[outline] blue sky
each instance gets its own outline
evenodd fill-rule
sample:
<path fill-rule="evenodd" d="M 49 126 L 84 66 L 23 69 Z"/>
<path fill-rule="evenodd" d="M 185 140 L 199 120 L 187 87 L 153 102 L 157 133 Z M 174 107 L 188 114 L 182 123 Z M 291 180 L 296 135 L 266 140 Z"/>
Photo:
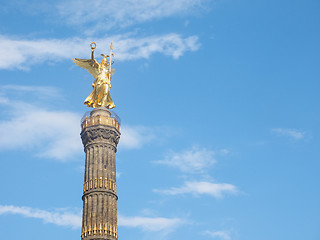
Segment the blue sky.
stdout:
<path fill-rule="evenodd" d="M 91 91 L 92 75 L 72 63 L 72 58 L 90 58 L 90 42 L 97 42 L 96 55 L 109 52 L 109 43 L 113 39 L 116 71 L 113 77 L 111 93 L 116 106 L 115 110 L 122 120 L 122 132 L 117 155 L 117 167 L 119 238 L 128 240 L 167 239 L 235 240 L 320 239 L 319 173 L 320 119 L 319 101 L 320 53 L 320 2 L 315 0 L 298 1 L 210 0 L 129 0 L 65 1 L 14 0 L 2 1 L 0 11 L 0 153 L 1 169 L 0 227 L 2 240 L 80 239 L 84 153 L 80 138 L 80 119 L 89 109 L 82 103 Z"/>

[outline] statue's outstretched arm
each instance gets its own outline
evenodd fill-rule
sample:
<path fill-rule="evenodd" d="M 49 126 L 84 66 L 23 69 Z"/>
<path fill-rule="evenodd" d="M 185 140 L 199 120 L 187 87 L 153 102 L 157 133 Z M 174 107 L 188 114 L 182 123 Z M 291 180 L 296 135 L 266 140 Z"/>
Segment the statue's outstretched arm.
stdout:
<path fill-rule="evenodd" d="M 94 49 L 92 49 L 91 60 L 94 60 Z"/>
<path fill-rule="evenodd" d="M 96 47 L 96 44 L 97 43 L 93 42 L 90 44 L 92 52 L 91 56 L 91 60 L 94 60 L 94 51 Z"/>

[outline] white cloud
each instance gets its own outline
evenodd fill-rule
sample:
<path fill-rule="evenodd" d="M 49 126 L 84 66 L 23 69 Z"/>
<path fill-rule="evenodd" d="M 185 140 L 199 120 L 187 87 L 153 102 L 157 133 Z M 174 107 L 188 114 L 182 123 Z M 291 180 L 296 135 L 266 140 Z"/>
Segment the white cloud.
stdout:
<path fill-rule="evenodd" d="M 160 164 L 168 165 L 169 166 L 176 167 L 182 171 L 182 172 L 189 173 L 203 173 L 209 167 L 213 165 L 216 161 L 214 157 L 215 152 L 212 151 L 205 148 L 200 148 L 197 146 L 193 146 L 192 149 L 177 153 L 175 152 L 168 153 L 164 160 L 155 161 L 155 163 Z"/>
<path fill-rule="evenodd" d="M 169 1 L 153 0 L 142 0 L 138 1 L 132 0 L 124 0 L 120 1 L 114 0 L 98 0 L 93 2 L 84 0 L 73 0 L 71 1 L 64 1 L 59 3 L 57 7 L 60 16 L 65 19 L 67 24 L 86 27 L 90 26 L 90 30 L 94 29 L 94 31 L 108 29 L 115 27 L 124 27 L 139 23 L 147 22 L 147 21 L 194 12 L 200 8 L 204 8 L 203 3 L 209 0 L 173 0 Z"/>
<path fill-rule="evenodd" d="M 6 114 L 2 116 L 5 120 L 0 121 L 0 150 L 10 150 L 14 149 L 21 150 L 33 150 L 36 155 L 52 158 L 59 160 L 71 160 L 74 156 L 82 152 L 82 147 L 79 134 L 80 130 L 80 122 L 81 116 L 75 113 L 67 111 L 57 111 L 49 110 L 44 107 L 39 107 L 34 104 L 30 104 L 14 99 L 21 97 L 21 99 L 31 98 L 35 101 L 35 95 L 42 100 L 46 97 L 53 98 L 60 96 L 57 89 L 51 87 L 47 87 L 12 85 L 7 85 L 0 88 L 0 93 L 4 95 L 7 101 L 0 101 L 5 108 Z M 14 90 L 15 97 L 6 97 Z"/>
<path fill-rule="evenodd" d="M 196 51 L 200 46 L 197 35 L 184 38 L 178 34 L 170 34 L 155 36 L 141 38 L 137 38 L 119 35 L 106 38 L 93 39 L 87 38 L 53 39 L 42 39 L 26 40 L 0 35 L 0 45 L 7 46 L 0 49 L 0 69 L 27 69 L 32 65 L 50 61 L 59 61 L 68 59 L 71 63 L 71 58 L 90 58 L 91 51 L 89 44 L 93 41 L 97 42 L 96 56 L 101 53 L 109 50 L 108 45 L 113 38 L 114 46 L 115 59 L 120 61 L 133 60 L 142 58 L 147 59 L 154 53 L 160 53 L 172 57 L 176 59 L 183 55 L 186 51 Z"/>
<path fill-rule="evenodd" d="M 121 128 L 121 136 L 118 149 L 139 149 L 142 147 L 151 143 L 161 143 L 171 136 L 176 134 L 176 130 L 169 127 L 161 126 L 155 126 L 151 127 L 149 126 L 145 126 L 137 125 L 139 126 L 122 125 Z"/>
<path fill-rule="evenodd" d="M 60 160 L 67 160 L 77 153 L 81 153 L 81 143 L 79 135 L 80 124 L 79 122 L 80 116 L 71 112 L 53 111 L 42 109 L 29 108 L 8 120 L 0 122 L 0 135 L 3 136 L 0 140 L 0 150 L 9 149 L 26 149 L 35 148 L 36 154 L 40 156 L 43 156 Z"/>
<path fill-rule="evenodd" d="M 47 86 L 33 86 L 13 85 L 9 85 L 11 84 L 7 85 L 0 86 L 0 91 L 3 92 L 10 91 L 14 91 L 16 95 L 18 91 L 19 92 L 26 93 L 28 92 L 41 97 L 51 98 L 54 97 L 61 97 L 61 95 L 58 89 L 53 87 Z"/>
<path fill-rule="evenodd" d="M 64 210 L 65 209 L 60 210 L 48 211 L 42 210 L 35 208 L 14 206 L 12 205 L 0 205 L 0 215 L 11 214 L 15 214 L 23 216 L 23 217 L 40 219 L 44 221 L 44 223 L 51 223 L 60 226 L 70 227 L 74 229 L 81 228 L 81 212 L 74 213 Z M 155 232 L 163 231 L 168 233 L 181 225 L 186 223 L 183 219 L 177 218 L 151 217 L 144 217 L 138 216 L 130 217 L 119 215 L 118 218 L 118 225 L 125 227 L 139 228 L 144 231 Z"/>
<path fill-rule="evenodd" d="M 53 2 L 32 0 L 13 0 L 5 4 L 4 9 L 19 9 L 20 13 L 24 14 L 45 16 L 47 22 L 59 22 L 64 25 L 67 25 L 79 28 L 82 34 L 88 34 L 104 32 L 113 28 L 118 30 L 122 28 L 155 20 L 159 20 L 170 17 L 175 17 L 199 14 L 209 9 L 208 3 L 212 0 L 173 0 L 169 1 L 153 0 L 124 0 L 120 1 L 114 0 L 98 0 L 94 1 L 76 0 L 71 0 L 67 1 L 59 0 Z"/>
<path fill-rule="evenodd" d="M 118 215 L 119 222 L 119 226 L 132 227 L 139 228 L 145 231 L 162 231 L 169 232 L 181 225 L 185 223 L 186 222 L 182 219 L 178 218 L 174 218 L 152 217 L 142 217 L 138 216 L 132 217 L 126 217 L 122 215 Z"/>
<path fill-rule="evenodd" d="M 169 189 L 163 190 L 155 189 L 152 191 L 157 192 L 162 194 L 171 195 L 190 194 L 197 195 L 201 195 L 203 194 L 212 196 L 216 198 L 221 198 L 226 194 L 236 194 L 238 191 L 236 187 L 234 185 L 226 183 L 214 183 L 202 181 L 194 181 L 192 182 L 185 182 L 183 186 L 179 187 L 173 187 Z"/>
<path fill-rule="evenodd" d="M 0 87 L 0 104 L 6 107 L 6 111 L 5 120 L 0 121 L 0 151 L 14 149 L 25 150 L 29 149 L 34 150 L 37 156 L 51 158 L 63 161 L 74 159 L 74 156 L 83 152 L 80 136 L 80 122 L 81 116 L 76 113 L 68 111 L 57 111 L 49 110 L 45 107 L 40 107 L 35 104 L 29 104 L 16 100 L 17 98 L 26 99 L 27 95 L 33 103 L 38 97 L 45 106 L 44 98 L 55 99 L 58 97 L 61 99 L 59 92 L 56 88 L 50 87 L 14 85 L 6 85 Z M 121 126 L 121 136 L 119 146 L 122 149 L 138 149 L 148 143 L 161 140 L 167 134 L 168 129 L 161 127 L 129 126 Z M 14 92 L 13 96 L 7 97 L 10 92 Z"/>
<path fill-rule="evenodd" d="M 9 99 L 5 97 L 1 96 L 0 97 L 0 104 L 8 104 L 9 103 Z"/>
<path fill-rule="evenodd" d="M 16 214 L 24 216 L 24 217 L 41 219 L 42 220 L 46 223 L 51 223 L 59 226 L 63 226 L 70 227 L 74 229 L 81 227 L 81 213 L 61 212 L 60 211 L 52 212 L 47 211 L 34 208 L 26 207 L 21 207 L 9 205 L 0 205 L 0 215 L 7 214 Z"/>
<path fill-rule="evenodd" d="M 226 149 L 222 149 L 218 152 L 223 155 L 228 155 L 230 152 L 230 150 Z"/>
<path fill-rule="evenodd" d="M 231 240 L 231 237 L 229 233 L 225 231 L 212 231 L 206 230 L 208 231 L 204 231 L 203 234 L 207 235 L 215 239 L 226 240 Z"/>
<path fill-rule="evenodd" d="M 305 132 L 294 129 L 278 128 L 273 128 L 272 131 L 273 132 L 279 136 L 286 136 L 296 140 L 299 140 L 305 138 L 306 134 Z"/>
<path fill-rule="evenodd" d="M 155 139 L 155 135 L 153 129 L 149 127 L 139 126 L 122 126 L 121 129 L 121 136 L 119 144 L 119 148 L 130 149 L 138 149 L 140 148 L 147 143 Z"/>
<path fill-rule="evenodd" d="M 122 126 L 121 127 L 121 136 L 119 144 L 119 149 L 139 149 L 144 146 L 151 143 L 161 143 L 161 142 L 176 133 L 171 129 L 167 127 L 159 126 L 152 127 L 146 126 L 136 126 L 124 125 Z"/>

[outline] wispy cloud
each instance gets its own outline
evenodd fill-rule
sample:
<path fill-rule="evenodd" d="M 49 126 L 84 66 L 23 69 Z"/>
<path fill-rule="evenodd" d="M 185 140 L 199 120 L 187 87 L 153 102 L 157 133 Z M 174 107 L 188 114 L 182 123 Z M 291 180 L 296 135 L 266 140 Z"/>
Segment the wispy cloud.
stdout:
<path fill-rule="evenodd" d="M 36 154 L 41 157 L 47 157 L 59 160 L 67 160 L 72 158 L 77 153 L 81 153 L 81 142 L 79 136 L 79 122 L 80 116 L 72 112 L 52 111 L 45 109 L 34 108 L 34 107 L 25 105 L 25 111 L 19 113 L 8 120 L 0 122 L 0 135 L 3 136 L 0 140 L 0 150 L 11 149 L 29 149 L 36 148 Z"/>
<path fill-rule="evenodd" d="M 197 36 L 182 37 L 181 35 L 172 33 L 172 34 L 161 35 L 141 38 L 130 37 L 123 35 L 118 35 L 106 38 L 93 39 L 87 38 L 53 39 L 34 39 L 30 40 L 11 37 L 0 35 L 0 44 L 7 47 L 0 49 L 0 69 L 27 69 L 36 64 L 53 61 L 70 60 L 75 57 L 82 58 L 90 58 L 90 49 L 89 44 L 94 40 L 97 44 L 97 55 L 106 51 L 108 44 L 113 38 L 116 60 L 122 61 L 139 59 L 143 58 L 148 59 L 152 54 L 159 53 L 172 57 L 176 59 L 180 57 L 187 51 L 196 51 L 200 46 Z"/>
<path fill-rule="evenodd" d="M 57 210 L 49 211 L 33 208 L 22 206 L 4 205 L 0 205 L 0 215 L 13 214 L 20 215 L 27 218 L 35 218 L 43 220 L 44 223 L 49 223 L 54 224 L 60 226 L 70 227 L 74 229 L 81 228 L 81 211 L 76 212 L 72 212 L 65 210 Z M 171 232 L 178 227 L 186 223 L 185 219 L 177 218 L 153 217 L 146 217 L 136 216 L 130 217 L 119 215 L 118 218 L 118 226 L 138 228 L 144 231 L 155 232 L 163 231 L 167 233 Z"/>
<path fill-rule="evenodd" d="M 209 9 L 208 3 L 212 0 L 173 0 L 169 1 L 153 0 L 142 0 L 138 1 L 132 0 L 124 0 L 120 1 L 114 0 L 98 0 L 94 1 L 76 0 L 72 0 L 66 1 L 60 0 L 49 2 L 33 0 L 14 0 L 4 3 L 3 9 L 15 10 L 19 10 L 19 14 L 38 15 L 45 17 L 46 23 L 54 22 L 56 24 L 60 22 L 61 24 L 74 27 L 80 30 L 82 34 L 94 34 L 104 32 L 111 29 L 118 29 L 156 20 L 158 21 L 170 17 L 183 17 L 203 13 Z"/>
<path fill-rule="evenodd" d="M 55 111 L 47 108 L 44 100 L 55 101 L 57 98 L 62 99 L 58 89 L 52 87 L 13 85 L 0 86 L 0 103 L 6 111 L 5 120 L 0 121 L 0 150 L 11 150 L 13 149 L 26 150 L 34 149 L 36 156 L 51 158 L 63 161 L 73 160 L 74 157 L 83 152 L 80 136 L 80 123 L 81 115 L 74 112 L 66 111 Z M 156 127 L 134 126 L 127 125 L 121 127 L 122 134 L 120 139 L 119 148 L 124 149 L 138 149 L 145 145 L 166 137 L 168 130 L 163 127 Z M 36 99 L 40 99 L 42 105 L 36 104 L 29 104 L 16 99 L 25 99 L 28 97 L 29 102 L 37 102 Z"/>
<path fill-rule="evenodd" d="M 118 216 L 119 222 L 119 226 L 132 227 L 139 228 L 145 231 L 161 231 L 170 232 L 176 228 L 186 223 L 186 221 L 180 218 L 175 218 L 153 217 L 142 217 L 138 216 L 132 217 L 128 217 L 121 215 Z"/>
<path fill-rule="evenodd" d="M 40 219 L 44 221 L 44 223 L 49 223 L 54 224 L 60 226 L 70 227 L 74 229 L 80 228 L 81 226 L 81 214 L 80 212 L 76 213 L 66 212 L 56 211 L 52 212 L 28 207 L 22 207 L 10 205 L 0 205 L 0 215 L 9 214 L 14 214 L 21 215 L 28 218 L 35 218 Z"/>
<path fill-rule="evenodd" d="M 150 142 L 156 138 L 156 136 L 153 128 L 149 127 L 139 126 L 122 126 L 121 129 L 121 136 L 120 140 L 119 145 L 120 148 L 131 149 L 138 149 L 142 147 L 144 145 Z"/>
<path fill-rule="evenodd" d="M 26 105 L 19 105 L 24 107 L 24 111 L 19 111 L 19 114 L 14 116 L 8 120 L 4 121 L 0 121 L 0 135 L 5 137 L 0 138 L 0 150 L 21 149 L 36 149 L 36 155 L 40 157 L 45 157 L 63 161 L 73 160 L 75 155 L 82 153 L 82 146 L 79 134 L 80 128 L 80 115 L 72 112 L 54 111 L 34 106 Z M 121 131 L 122 133 L 119 145 L 119 149 L 125 150 L 130 149 L 137 149 L 156 140 L 155 133 L 151 127 L 135 126 L 124 126 Z"/>
<path fill-rule="evenodd" d="M 231 240 L 231 238 L 230 234 L 226 231 L 210 231 L 208 230 L 203 232 L 204 235 L 207 235 L 215 239 L 226 240 Z"/>
<path fill-rule="evenodd" d="M 289 137 L 295 140 L 299 140 L 305 138 L 306 134 L 305 132 L 298 130 L 294 129 L 278 128 L 274 128 L 273 127 L 272 132 L 278 135 L 279 136 L 284 136 Z"/>
<path fill-rule="evenodd" d="M 125 27 L 135 24 L 146 22 L 151 20 L 191 13 L 204 7 L 203 3 L 208 2 L 208 0 L 173 0 L 169 1 L 153 0 L 142 0 L 138 1 L 128 0 L 119 1 L 115 0 L 101 0 L 93 2 L 89 2 L 84 0 L 72 0 L 70 1 L 61 1 L 57 7 L 60 16 L 65 19 L 68 24 L 78 26 L 90 26 L 90 29 L 99 30 Z"/>
<path fill-rule="evenodd" d="M 38 98 L 49 97 L 50 95 L 53 99 L 59 95 L 57 89 L 50 87 L 33 87 L 17 85 L 7 85 L 0 88 L 2 94 L 7 97 L 7 101 L 0 102 L 6 110 L 6 119 L 0 122 L 0 150 L 21 149 L 35 149 L 35 154 L 41 157 L 48 157 L 63 161 L 73 159 L 74 155 L 82 152 L 81 141 L 79 135 L 79 120 L 81 116 L 75 113 L 67 111 L 59 111 L 49 110 L 42 106 L 37 106 L 33 104 L 29 104 L 6 96 L 6 91 L 14 91 L 14 95 L 19 95 L 22 99 L 26 99 L 23 96 L 37 95 Z"/>
<path fill-rule="evenodd" d="M 214 157 L 216 154 L 225 155 L 229 153 L 229 150 L 223 149 L 217 152 L 212 151 L 205 148 L 201 148 L 198 146 L 193 146 L 191 149 L 180 152 L 171 152 L 166 156 L 164 160 L 155 161 L 156 164 L 162 164 L 177 168 L 184 173 L 195 175 L 199 177 L 207 179 L 211 177 L 208 174 L 208 169 L 217 162 Z M 179 187 L 172 187 L 168 189 L 153 189 L 153 191 L 161 194 L 168 195 L 174 195 L 191 194 L 196 196 L 203 195 L 209 195 L 216 198 L 221 198 L 227 194 L 234 194 L 238 193 L 238 189 L 234 185 L 226 183 L 216 183 L 205 181 L 192 181 L 188 180 L 190 181 L 185 181 L 183 185 Z"/>
<path fill-rule="evenodd" d="M 18 93 L 16 92 L 29 93 L 35 94 L 41 97 L 45 97 L 49 98 L 56 97 L 61 97 L 61 93 L 60 92 L 57 88 L 48 86 L 32 86 L 16 85 L 12 85 L 8 84 L 10 85 L 4 85 L 0 87 L 0 90 L 1 92 L 6 91 L 14 91 L 16 95 Z"/>
<path fill-rule="evenodd" d="M 119 149 L 139 149 L 142 147 L 151 143 L 160 143 L 175 134 L 175 131 L 170 128 L 171 127 L 159 126 L 145 126 L 139 125 L 135 126 L 131 125 L 125 125 L 121 126 L 121 136 L 119 144 Z"/>
<path fill-rule="evenodd" d="M 206 149 L 207 148 L 201 148 L 197 146 L 195 146 L 191 148 L 191 149 L 180 152 L 173 152 L 173 151 L 168 154 L 167 155 L 164 160 L 155 161 L 155 163 L 160 164 L 162 164 L 178 168 L 180 170 L 183 172 L 188 173 L 202 173 L 206 170 L 211 166 L 216 163 L 216 161 L 214 157 L 215 153 L 214 151 Z"/>
<path fill-rule="evenodd" d="M 234 185 L 226 183 L 214 183 L 202 181 L 195 181 L 191 182 L 185 182 L 183 186 L 179 187 L 171 187 L 173 188 L 163 190 L 155 189 L 152 191 L 167 195 L 179 195 L 184 194 L 203 195 L 209 195 L 216 198 L 222 198 L 224 195 L 229 194 L 236 194 L 238 191 L 236 187 Z"/>

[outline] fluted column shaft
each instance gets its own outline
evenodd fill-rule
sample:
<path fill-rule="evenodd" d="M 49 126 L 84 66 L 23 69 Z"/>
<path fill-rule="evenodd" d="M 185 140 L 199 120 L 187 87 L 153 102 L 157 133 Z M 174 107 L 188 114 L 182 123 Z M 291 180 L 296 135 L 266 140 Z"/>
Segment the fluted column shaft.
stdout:
<path fill-rule="evenodd" d="M 117 145 L 120 137 L 119 124 L 115 128 L 115 119 L 110 118 L 110 112 L 106 109 L 95 109 L 91 112 L 91 116 L 85 120 L 86 122 L 82 129 L 81 136 L 86 157 L 85 162 L 85 167 L 83 191 L 83 207 L 82 230 L 81 238 L 85 240 L 106 239 L 115 240 L 118 238 L 117 223 L 117 207 L 116 180 L 116 163 L 115 154 L 117 150 Z"/>

